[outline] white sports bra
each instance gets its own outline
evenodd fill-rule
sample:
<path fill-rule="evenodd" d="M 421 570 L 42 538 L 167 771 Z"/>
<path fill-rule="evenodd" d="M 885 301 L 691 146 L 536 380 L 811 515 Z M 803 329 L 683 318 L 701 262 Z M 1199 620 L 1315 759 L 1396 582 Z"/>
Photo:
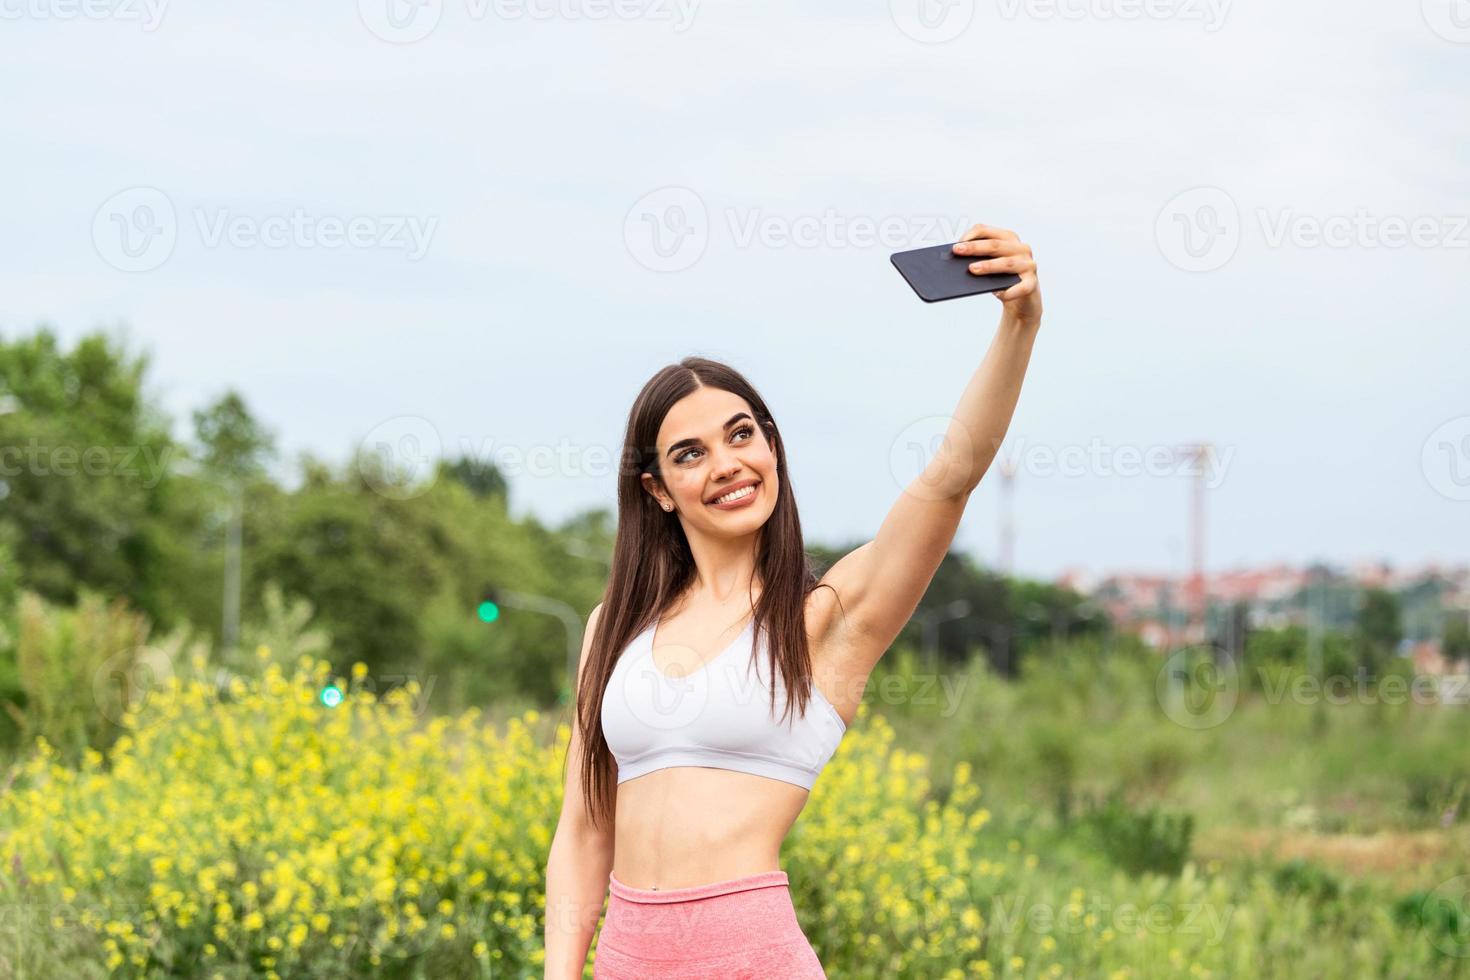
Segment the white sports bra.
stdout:
<path fill-rule="evenodd" d="M 776 720 L 785 709 L 785 681 L 777 685 L 774 715 L 770 707 L 770 667 L 764 644 L 753 644 L 754 619 L 732 644 L 685 678 L 671 678 L 659 671 L 651 654 L 658 621 L 630 642 L 614 666 L 602 704 L 601 720 L 604 736 L 618 766 L 618 783 L 664 768 L 692 766 L 733 770 L 789 782 L 810 790 L 845 735 L 846 724 L 814 682 L 805 716 L 793 707 L 784 723 Z"/>

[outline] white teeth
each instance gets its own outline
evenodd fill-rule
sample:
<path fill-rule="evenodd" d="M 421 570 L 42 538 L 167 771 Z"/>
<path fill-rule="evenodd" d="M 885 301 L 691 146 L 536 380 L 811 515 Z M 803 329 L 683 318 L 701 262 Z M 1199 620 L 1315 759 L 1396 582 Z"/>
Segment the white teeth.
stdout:
<path fill-rule="evenodd" d="M 756 485 L 751 485 L 716 499 L 712 503 L 717 504 L 732 501 L 749 495 L 755 491 Z"/>

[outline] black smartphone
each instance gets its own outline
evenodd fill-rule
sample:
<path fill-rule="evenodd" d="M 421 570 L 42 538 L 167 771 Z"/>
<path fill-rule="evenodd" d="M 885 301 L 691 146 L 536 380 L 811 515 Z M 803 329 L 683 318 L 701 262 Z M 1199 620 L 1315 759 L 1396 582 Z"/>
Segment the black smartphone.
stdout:
<path fill-rule="evenodd" d="M 894 253 L 891 257 L 892 263 L 921 299 L 928 303 L 966 296 L 1003 290 L 1021 282 L 1021 276 L 1011 273 L 1003 273 L 976 275 L 969 272 L 969 264 L 986 259 L 982 256 L 959 256 L 952 252 L 953 243 Z"/>

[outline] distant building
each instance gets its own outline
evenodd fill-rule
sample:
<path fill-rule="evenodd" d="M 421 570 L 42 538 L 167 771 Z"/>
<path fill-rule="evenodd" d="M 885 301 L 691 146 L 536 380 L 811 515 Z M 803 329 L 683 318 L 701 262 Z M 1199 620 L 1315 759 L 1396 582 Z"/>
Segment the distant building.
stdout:
<path fill-rule="evenodd" d="M 1137 633 L 1144 642 L 1161 649 L 1202 640 L 1219 632 L 1233 606 L 1244 606 L 1246 623 L 1253 628 L 1280 628 L 1293 625 L 1345 630 L 1354 624 L 1362 591 L 1369 588 L 1388 589 L 1400 597 L 1405 634 L 1417 667 L 1422 662 L 1426 669 L 1446 667 L 1439 653 L 1439 639 L 1446 610 L 1470 610 L 1470 566 L 1441 566 L 1434 562 L 1400 570 L 1383 561 L 1359 561 L 1342 570 L 1320 562 L 1297 568 L 1283 563 L 1206 573 L 1203 584 L 1206 607 L 1206 628 L 1190 627 L 1187 574 L 1119 573 L 1100 575 L 1080 567 L 1067 568 L 1055 583 L 1086 596 L 1106 611 L 1117 628 Z"/>

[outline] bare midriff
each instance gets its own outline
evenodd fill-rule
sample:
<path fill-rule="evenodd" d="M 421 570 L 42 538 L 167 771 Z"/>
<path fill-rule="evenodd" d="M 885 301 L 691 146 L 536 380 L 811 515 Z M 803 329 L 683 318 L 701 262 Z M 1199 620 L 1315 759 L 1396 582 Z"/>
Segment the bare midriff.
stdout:
<path fill-rule="evenodd" d="M 810 792 L 799 785 L 752 774 L 704 767 L 670 767 L 619 783 L 615 819 L 613 876 L 629 887 L 666 890 L 729 880 L 778 869 L 780 846 L 804 807 Z"/>

